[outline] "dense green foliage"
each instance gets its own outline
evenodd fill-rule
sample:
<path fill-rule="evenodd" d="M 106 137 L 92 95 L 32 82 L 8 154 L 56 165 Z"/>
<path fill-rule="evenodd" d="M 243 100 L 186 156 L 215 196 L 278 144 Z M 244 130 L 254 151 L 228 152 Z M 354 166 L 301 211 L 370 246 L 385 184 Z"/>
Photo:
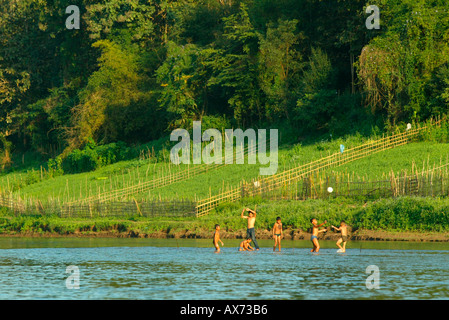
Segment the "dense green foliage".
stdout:
<path fill-rule="evenodd" d="M 67 0 L 0 0 L 0 136 L 1 164 L 4 169 L 12 164 L 16 155 L 31 151 L 50 159 L 60 155 L 70 163 L 67 172 L 77 172 L 97 166 L 89 150 L 83 151 L 90 142 L 100 145 L 123 141 L 128 144 L 139 144 L 165 137 L 175 127 L 191 127 L 193 120 L 204 120 L 206 126 L 284 128 L 295 141 L 316 134 L 338 136 L 350 133 L 372 134 L 373 129 L 447 113 L 449 104 L 449 3 L 445 0 L 376 0 L 381 12 L 381 30 L 368 30 L 365 26 L 367 1 L 358 0 L 262 0 L 258 1 L 244 0 L 180 0 L 78 0 L 82 16 L 80 30 L 65 29 L 65 8 L 73 4 Z M 88 160 L 79 167 L 80 158 Z"/>
<path fill-rule="evenodd" d="M 129 159 L 135 155 L 131 151 L 123 142 L 120 142 L 97 146 L 93 143 L 88 144 L 83 150 L 76 149 L 70 152 L 63 160 L 60 158 L 52 159 L 56 165 L 55 170 L 56 172 L 61 171 L 65 173 L 77 173 L 95 170 L 96 169 L 116 162 Z M 59 167 L 59 161 L 61 164 Z"/>
<path fill-rule="evenodd" d="M 432 198 L 422 198 L 405 197 L 394 199 L 383 199 L 373 202 L 367 202 L 341 198 L 326 200 L 284 201 L 265 201 L 258 199 L 251 199 L 244 203 L 223 205 L 216 209 L 216 214 L 203 219 L 210 222 L 214 220 L 231 230 L 236 230 L 243 227 L 240 216 L 243 204 L 252 208 L 257 204 L 257 210 L 258 214 L 257 221 L 259 228 L 271 229 L 277 216 L 281 216 L 284 227 L 306 231 L 311 228 L 310 219 L 315 217 L 320 222 L 327 220 L 329 225 L 338 225 L 343 219 L 354 230 L 359 229 L 393 231 L 435 231 L 440 232 L 449 230 L 449 202 L 447 198 L 438 199 Z"/>

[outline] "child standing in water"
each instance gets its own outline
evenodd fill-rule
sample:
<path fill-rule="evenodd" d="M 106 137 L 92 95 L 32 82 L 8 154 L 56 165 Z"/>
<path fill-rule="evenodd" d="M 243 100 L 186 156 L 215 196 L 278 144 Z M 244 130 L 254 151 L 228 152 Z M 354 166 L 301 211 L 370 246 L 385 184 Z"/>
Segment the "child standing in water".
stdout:
<path fill-rule="evenodd" d="M 241 218 L 247 219 L 247 234 L 246 238 L 251 238 L 256 250 L 259 250 L 259 247 L 255 237 L 255 227 L 254 229 L 256 218 L 256 213 L 255 209 L 254 211 L 248 208 L 244 208 L 241 214 Z M 249 212 L 248 216 L 244 215 L 245 210 Z"/>
<path fill-rule="evenodd" d="M 274 244 L 273 251 L 277 250 L 276 249 L 276 246 L 278 246 L 280 252 L 281 250 L 281 239 L 283 235 L 283 231 L 282 227 L 281 218 L 279 217 L 276 218 L 276 222 L 274 225 L 272 229 L 273 238 L 275 242 Z"/>
<path fill-rule="evenodd" d="M 344 253 L 345 251 L 346 244 L 348 239 L 347 225 L 346 225 L 345 221 L 341 221 L 340 226 L 339 228 L 336 227 L 332 225 L 332 228 L 336 230 L 341 232 L 341 238 L 339 238 L 336 244 L 339 248 L 338 252 Z M 343 246 L 341 245 L 342 243 L 343 245 Z"/>
<path fill-rule="evenodd" d="M 325 229 L 319 230 L 320 227 L 327 223 L 326 219 L 323 223 L 322 223 L 318 225 L 317 222 L 318 221 L 314 218 L 313 218 L 310 220 L 313 226 L 311 240 L 313 244 L 313 248 L 312 248 L 311 252 L 315 252 L 318 253 L 320 248 L 318 240 L 318 234 L 322 232 L 326 232 L 327 230 Z"/>
<path fill-rule="evenodd" d="M 218 242 L 221 242 L 222 247 L 224 245 L 220 238 L 219 232 L 220 228 L 220 226 L 221 225 L 217 224 L 215 226 L 215 232 L 213 238 L 213 243 L 216 250 L 215 251 L 216 253 L 220 252 L 220 248 L 218 244 Z"/>

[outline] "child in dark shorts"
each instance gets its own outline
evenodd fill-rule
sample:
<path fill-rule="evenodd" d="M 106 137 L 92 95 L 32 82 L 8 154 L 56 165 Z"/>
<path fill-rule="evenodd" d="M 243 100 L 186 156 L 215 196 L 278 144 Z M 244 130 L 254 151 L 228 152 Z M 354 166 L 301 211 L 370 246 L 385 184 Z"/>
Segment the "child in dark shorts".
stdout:
<path fill-rule="evenodd" d="M 344 253 L 345 251 L 346 244 L 348 240 L 347 226 L 345 222 L 346 221 L 341 221 L 340 226 L 339 228 L 336 227 L 332 225 L 332 228 L 336 230 L 341 232 L 341 238 L 339 238 L 336 244 L 339 248 L 340 249 L 336 252 L 340 252 Z"/>
<path fill-rule="evenodd" d="M 274 225 L 272 229 L 272 233 L 274 241 L 275 241 L 273 249 L 274 252 L 276 249 L 277 246 L 280 252 L 281 250 L 281 240 L 283 233 L 281 218 L 279 217 L 276 218 L 276 222 Z"/>

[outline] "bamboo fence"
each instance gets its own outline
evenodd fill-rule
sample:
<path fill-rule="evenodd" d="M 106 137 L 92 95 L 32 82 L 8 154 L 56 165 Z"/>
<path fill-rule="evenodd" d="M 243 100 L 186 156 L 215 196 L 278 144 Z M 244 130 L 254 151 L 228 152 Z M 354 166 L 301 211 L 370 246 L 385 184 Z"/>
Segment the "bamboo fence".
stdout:
<path fill-rule="evenodd" d="M 195 217 L 196 202 L 189 200 L 159 201 L 145 201 L 139 202 L 135 200 L 118 202 L 92 202 L 84 204 L 64 204 L 57 201 L 43 204 L 39 201 L 35 201 L 31 200 L 18 202 L 13 200 L 9 196 L 2 194 L 0 197 L 0 206 L 8 207 L 13 211 L 15 215 L 56 215 L 60 217 L 92 218 L 97 217 L 129 217 L 133 216 L 152 217 Z"/>
<path fill-rule="evenodd" d="M 261 198 L 271 200 L 290 200 L 323 199 L 339 197 L 347 197 L 368 199 L 372 200 L 382 198 L 404 196 L 419 196 L 424 197 L 449 196 L 449 163 L 424 171 L 413 170 L 409 173 L 403 170 L 400 174 L 390 173 L 388 179 L 370 181 L 359 177 L 354 179 L 354 175 L 343 173 L 328 175 L 321 173 L 316 173 L 299 181 L 295 184 L 291 184 L 286 188 L 281 188 L 260 194 Z M 43 204 L 39 201 L 28 200 L 19 202 L 15 201 L 3 193 L 0 197 L 0 206 L 10 207 L 15 215 L 56 215 L 60 217 L 90 218 L 101 217 L 195 217 L 198 203 L 190 200 L 160 201 L 139 201 L 103 202 L 92 202 L 85 204 L 73 204 L 69 205 L 57 202 Z M 216 198 L 217 203 L 224 199 L 239 199 L 245 197 L 243 188 L 235 188 L 221 194 L 223 198 Z M 328 193 L 328 187 L 332 187 L 334 192 Z M 213 208 L 216 203 L 210 203 Z"/>
<path fill-rule="evenodd" d="M 338 173 L 330 175 L 326 175 L 322 173 L 316 173 L 284 188 L 280 188 L 260 195 L 260 198 L 274 200 L 293 200 L 322 199 L 340 197 L 347 197 L 369 199 L 404 196 L 419 196 L 424 197 L 445 196 L 449 196 L 449 163 L 421 172 L 412 169 L 412 172 L 403 171 L 397 174 L 390 172 L 388 177 L 381 180 L 372 181 L 361 177 L 354 178 L 354 174 Z M 332 188 L 332 192 L 328 192 L 328 188 Z"/>
<path fill-rule="evenodd" d="M 204 164 L 188 166 L 188 168 L 182 171 L 167 174 L 152 180 L 140 182 L 134 185 L 128 186 L 124 188 L 109 191 L 74 201 L 67 202 L 68 205 L 79 204 L 84 204 L 92 202 L 99 202 L 118 201 L 128 199 L 134 195 L 170 185 L 174 183 L 184 181 L 192 177 L 218 169 L 226 165 L 226 155 L 223 155 L 221 163 L 215 164 Z M 241 154 L 236 154 L 235 159 L 236 163 L 240 159 L 242 159 L 257 150 L 257 145 L 253 145 L 251 146 L 246 146 L 243 150 Z M 271 140 L 267 139 L 267 143 Z"/>
<path fill-rule="evenodd" d="M 57 214 L 61 216 L 80 217 L 137 215 L 144 216 L 193 216 L 200 217 L 207 214 L 221 203 L 237 201 L 242 198 L 258 196 L 273 199 L 297 199 L 316 198 L 329 196 L 326 192 L 328 186 L 333 186 L 334 190 L 333 196 L 361 196 L 374 198 L 379 197 L 405 195 L 421 195 L 425 196 L 448 195 L 448 175 L 434 173 L 423 175 L 424 170 L 420 175 L 416 172 L 407 177 L 393 177 L 380 181 L 355 181 L 348 179 L 335 178 L 329 177 L 317 183 L 316 176 L 329 168 L 339 166 L 387 150 L 407 144 L 415 137 L 427 130 L 428 126 L 422 126 L 399 133 L 394 134 L 345 150 L 270 176 L 262 176 L 249 182 L 243 181 L 237 186 L 224 189 L 217 194 L 196 202 L 188 200 L 138 202 L 132 197 L 137 193 L 143 192 L 187 179 L 191 177 L 227 164 L 207 165 L 200 165 L 191 170 L 187 170 L 125 188 L 103 193 L 98 196 L 71 203 L 57 200 L 49 201 L 43 205 L 41 200 L 14 198 L 12 194 L 0 194 L 0 205 L 11 209 L 17 214 Z M 430 122 L 430 126 L 441 126 L 441 120 Z M 241 154 L 243 155 L 253 151 L 249 148 Z"/>
<path fill-rule="evenodd" d="M 197 202 L 196 211 L 196 216 L 200 217 L 207 214 L 221 203 L 226 202 L 233 202 L 245 197 L 261 196 L 267 194 L 280 188 L 284 188 L 314 174 L 325 170 L 332 167 L 336 167 L 356 160 L 364 158 L 373 154 L 401 146 L 410 142 L 415 137 L 429 128 L 425 125 L 398 133 L 386 136 L 385 135 L 381 138 L 341 152 L 337 152 L 328 156 L 319 159 L 267 177 L 260 177 L 248 183 L 244 181 L 238 186 L 224 191 Z M 442 119 L 430 123 L 430 127 L 435 126 L 440 126 Z"/>

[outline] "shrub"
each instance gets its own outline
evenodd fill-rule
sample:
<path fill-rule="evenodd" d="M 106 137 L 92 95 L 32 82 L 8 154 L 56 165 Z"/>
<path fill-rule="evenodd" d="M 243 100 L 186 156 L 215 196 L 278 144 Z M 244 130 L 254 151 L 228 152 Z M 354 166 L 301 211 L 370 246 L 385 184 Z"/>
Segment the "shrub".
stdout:
<path fill-rule="evenodd" d="M 83 150 L 77 149 L 69 153 L 62 161 L 62 172 L 69 173 L 75 173 L 88 172 L 104 166 L 112 164 L 116 162 L 129 159 L 132 155 L 131 149 L 122 142 L 118 142 L 116 143 L 112 143 L 105 145 L 97 146 L 93 143 L 89 143 Z M 49 166 L 58 168 L 57 158 L 49 162 Z"/>
<path fill-rule="evenodd" d="M 125 143 L 120 141 L 116 143 L 112 143 L 95 147 L 94 150 L 98 155 L 98 158 L 101 166 L 112 164 L 119 161 L 126 160 L 132 157 L 131 149 L 127 147 Z"/>
<path fill-rule="evenodd" d="M 62 163 L 63 171 L 67 173 L 77 173 L 86 172 L 94 170 L 99 167 L 100 161 L 97 153 L 93 150 L 88 147 L 83 150 L 76 149 L 69 153 Z"/>
<path fill-rule="evenodd" d="M 62 166 L 62 161 L 63 161 L 61 156 L 57 156 L 57 157 L 53 159 L 54 158 L 49 159 L 47 163 L 48 171 L 50 177 L 54 177 L 58 176 L 63 175 L 64 172 Z"/>

